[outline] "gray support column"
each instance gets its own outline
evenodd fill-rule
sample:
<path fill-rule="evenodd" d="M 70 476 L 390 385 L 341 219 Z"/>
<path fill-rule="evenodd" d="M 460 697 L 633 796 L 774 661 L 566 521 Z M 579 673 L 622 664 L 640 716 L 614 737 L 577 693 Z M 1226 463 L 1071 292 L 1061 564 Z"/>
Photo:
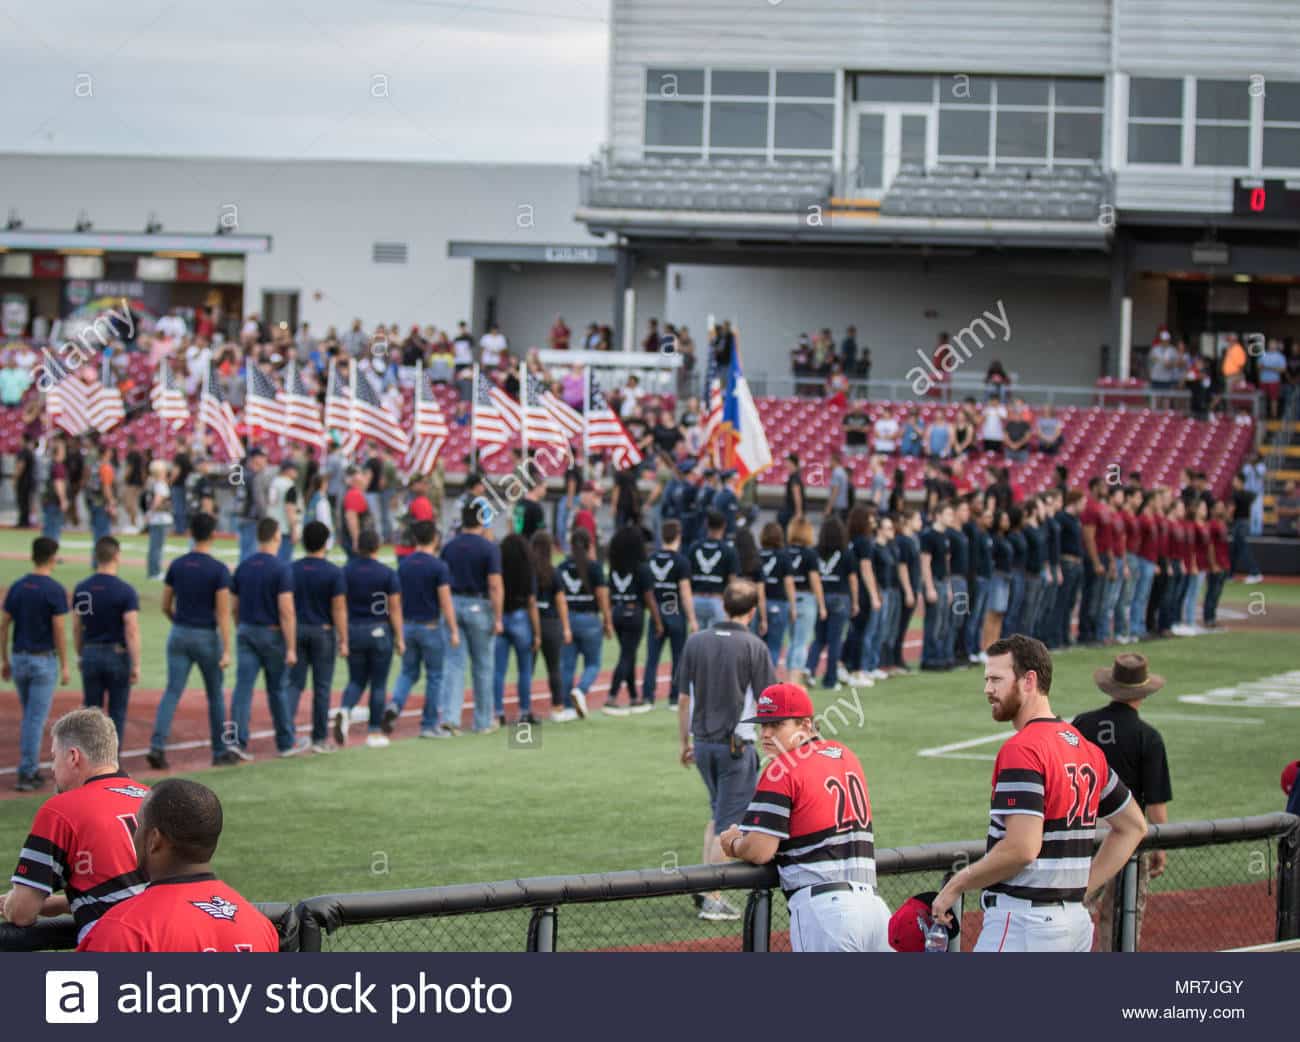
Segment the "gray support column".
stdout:
<path fill-rule="evenodd" d="M 616 247 L 614 289 L 612 303 L 612 349 L 617 351 L 622 349 L 624 334 L 624 312 L 626 291 L 631 288 L 633 274 L 635 270 L 635 256 L 626 244 L 621 243 Z"/>
<path fill-rule="evenodd" d="M 1118 376 L 1124 332 L 1123 302 L 1130 292 L 1129 282 L 1131 277 L 1132 245 L 1131 237 L 1122 229 L 1117 227 L 1113 238 L 1110 269 L 1108 340 L 1110 350 L 1105 372 L 1097 375 Z"/>

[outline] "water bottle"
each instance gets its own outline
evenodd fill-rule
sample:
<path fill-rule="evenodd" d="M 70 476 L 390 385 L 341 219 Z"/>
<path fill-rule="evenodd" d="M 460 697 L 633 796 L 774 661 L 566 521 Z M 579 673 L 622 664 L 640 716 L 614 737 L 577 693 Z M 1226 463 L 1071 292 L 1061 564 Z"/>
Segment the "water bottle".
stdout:
<path fill-rule="evenodd" d="M 925 952 L 947 952 L 949 943 L 949 931 L 942 921 L 932 920 L 928 926 L 922 925 L 922 930 L 925 940 Z"/>

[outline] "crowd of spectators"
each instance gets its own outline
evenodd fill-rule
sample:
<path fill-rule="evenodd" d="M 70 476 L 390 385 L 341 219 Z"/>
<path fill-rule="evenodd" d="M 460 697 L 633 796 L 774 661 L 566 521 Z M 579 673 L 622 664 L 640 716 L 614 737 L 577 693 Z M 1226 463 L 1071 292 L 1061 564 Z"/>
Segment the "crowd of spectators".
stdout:
<path fill-rule="evenodd" d="M 1151 388 L 1156 391 L 1187 391 L 1190 395 L 1190 412 L 1195 418 L 1206 419 L 1211 413 L 1225 408 L 1228 395 L 1257 392 L 1263 396 L 1265 418 L 1279 419 L 1291 398 L 1300 393 L 1300 340 L 1291 337 L 1281 338 L 1253 334 L 1243 337 L 1234 331 L 1223 335 L 1227 345 L 1214 357 L 1191 352 L 1186 336 L 1175 336 L 1164 326 L 1157 331 L 1146 357 L 1146 374 Z"/>

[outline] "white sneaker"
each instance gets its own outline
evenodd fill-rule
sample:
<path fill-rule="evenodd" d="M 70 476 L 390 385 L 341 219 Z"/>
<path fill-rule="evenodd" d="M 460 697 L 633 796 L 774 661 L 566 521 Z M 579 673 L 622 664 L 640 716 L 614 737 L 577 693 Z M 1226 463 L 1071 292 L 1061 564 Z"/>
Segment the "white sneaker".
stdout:
<path fill-rule="evenodd" d="M 890 675 L 888 672 L 878 668 L 871 671 L 869 675 L 874 679 L 883 681 L 889 679 Z"/>
<path fill-rule="evenodd" d="M 549 718 L 551 722 L 561 723 L 566 722 L 570 722 L 578 719 L 577 714 L 573 709 L 560 709 L 552 712 Z"/>
<path fill-rule="evenodd" d="M 643 702 L 639 702 L 629 708 L 629 713 L 638 715 L 648 713 L 652 711 L 654 707 L 653 703 Z"/>
<path fill-rule="evenodd" d="M 281 758 L 287 758 L 296 756 L 308 750 L 311 745 L 309 738 L 305 736 L 296 737 L 294 744 L 287 749 L 277 751 L 277 756 Z"/>
<path fill-rule="evenodd" d="M 390 741 L 388 737 L 380 733 L 381 734 L 368 734 L 366 741 L 366 746 L 370 748 L 385 748 L 390 745 Z"/>
<path fill-rule="evenodd" d="M 585 719 L 588 715 L 588 708 L 586 694 L 577 688 L 574 688 L 571 692 L 571 700 L 573 704 L 573 710 L 578 718 Z"/>
<path fill-rule="evenodd" d="M 360 703 L 351 708 L 350 717 L 351 722 L 369 722 L 369 709 L 368 704 L 360 704 Z"/>
<path fill-rule="evenodd" d="M 1256 573 L 1249 576 L 1242 582 L 1247 585 L 1258 584 L 1263 582 L 1263 578 L 1261 574 Z"/>
<path fill-rule="evenodd" d="M 859 671 L 849 675 L 848 680 L 849 687 L 859 688 L 870 687 L 874 686 L 874 680 L 867 674 Z"/>
<path fill-rule="evenodd" d="M 311 751 L 316 754 L 330 754 L 336 751 L 335 747 L 324 741 L 319 743 L 313 743 L 311 747 Z"/>
<path fill-rule="evenodd" d="M 631 710 L 629 707 L 610 704 L 607 704 L 602 707 L 602 713 L 612 716 L 619 717 L 625 717 L 630 715 Z"/>

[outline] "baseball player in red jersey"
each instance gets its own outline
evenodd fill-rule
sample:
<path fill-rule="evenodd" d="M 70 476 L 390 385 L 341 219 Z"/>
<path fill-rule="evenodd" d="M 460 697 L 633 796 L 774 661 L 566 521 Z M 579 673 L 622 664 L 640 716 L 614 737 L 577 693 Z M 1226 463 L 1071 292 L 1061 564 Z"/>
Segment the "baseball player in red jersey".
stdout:
<path fill-rule="evenodd" d="M 793 951 L 892 951 L 888 941 L 889 909 L 875 891 L 876 878 L 871 807 L 866 781 L 857 756 L 843 744 L 818 737 L 813 704 L 803 687 L 789 683 L 770 686 L 758 697 L 756 715 L 745 722 L 759 723 L 763 750 L 772 758 L 760 776 L 755 794 L 739 825 L 731 827 L 719 837 L 724 854 L 762 865 L 775 859 L 790 915 L 790 938 Z"/>
<path fill-rule="evenodd" d="M 937 895 L 931 911 L 936 919 L 950 920 L 949 911 L 962 892 L 982 888 L 983 926 L 974 951 L 1091 951 L 1093 924 L 1083 904 L 1084 895 L 1098 890 L 1123 867 L 1147 832 L 1142 813 L 1099 749 L 1052 711 L 1049 700 L 1052 671 L 1051 655 L 1041 642 L 1017 633 L 986 648 L 985 690 L 995 721 L 1012 722 L 1016 732 L 1002 747 L 995 763 L 986 856 L 956 873 Z M 1106 818 L 1111 828 L 1094 859 L 1092 851 L 1098 816 Z"/>
<path fill-rule="evenodd" d="M 5 918 L 16 926 L 29 926 L 39 917 L 73 913 L 80 941 L 101 916 L 115 904 L 140 892 L 145 884 L 137 872 L 132 836 L 141 802 L 150 790 L 118 770 L 118 734 L 110 718 L 97 708 L 83 708 L 64 715 L 52 728 L 53 772 L 58 794 L 46 801 L 37 812 L 12 877 L 15 887 L 0 903 Z"/>
<path fill-rule="evenodd" d="M 196 782 L 169 778 L 159 783 L 141 806 L 135 837 L 135 846 L 140 869 L 148 884 L 140 895 L 112 908 L 78 946 L 78 951 L 109 952 L 278 952 L 278 935 L 272 923 L 235 890 L 217 879 L 210 866 L 222 829 L 222 809 L 215 792 Z"/>

